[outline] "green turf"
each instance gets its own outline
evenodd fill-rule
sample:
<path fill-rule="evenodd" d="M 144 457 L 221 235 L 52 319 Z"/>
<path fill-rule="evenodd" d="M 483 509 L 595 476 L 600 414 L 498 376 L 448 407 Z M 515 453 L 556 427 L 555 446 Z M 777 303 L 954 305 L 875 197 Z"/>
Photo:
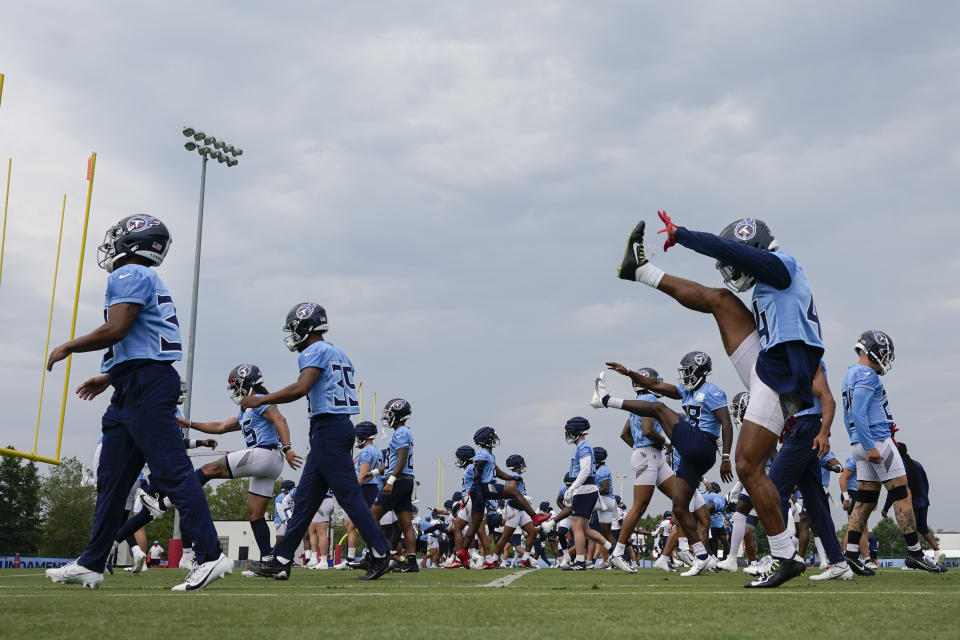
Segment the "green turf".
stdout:
<path fill-rule="evenodd" d="M 0 637 L 40 638 L 247 638 L 263 632 L 265 638 L 355 637 L 359 640 L 378 638 L 438 638 L 455 629 L 474 639 L 476 633 L 494 632 L 524 638 L 582 634 L 584 638 L 657 637 L 713 638 L 786 637 L 813 638 L 960 637 L 960 570 L 941 575 L 883 569 L 877 576 L 845 582 L 813 583 L 803 576 L 776 590 L 744 590 L 744 575 L 717 574 L 689 579 L 648 569 L 632 575 L 614 571 L 565 572 L 549 569 L 527 572 L 507 586 L 482 587 L 517 571 L 428 570 L 417 574 L 390 574 L 373 583 L 355 581 L 357 572 L 295 570 L 289 583 L 241 577 L 238 571 L 201 593 L 173 593 L 168 590 L 186 573 L 175 569 L 153 569 L 138 577 L 122 573 L 107 577 L 98 592 L 49 582 L 40 570 L 0 570 L 0 598 L 4 603 Z"/>

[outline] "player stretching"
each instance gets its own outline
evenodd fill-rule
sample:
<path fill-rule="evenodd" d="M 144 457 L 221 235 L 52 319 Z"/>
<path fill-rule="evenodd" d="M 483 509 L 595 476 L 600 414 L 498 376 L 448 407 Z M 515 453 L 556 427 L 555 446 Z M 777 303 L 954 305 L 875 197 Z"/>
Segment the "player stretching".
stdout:
<path fill-rule="evenodd" d="M 154 481 L 180 511 L 184 530 L 194 542 L 197 563 L 184 582 L 172 588 L 178 591 L 200 590 L 232 570 L 233 562 L 223 554 L 204 494 L 182 442 L 184 438 L 174 416 L 181 383 L 172 363 L 181 359 L 182 347 L 175 307 L 169 291 L 152 268 L 161 265 L 172 241 L 165 225 L 153 216 L 140 214 L 124 218 L 109 228 L 98 251 L 98 265 L 108 272 L 103 325 L 91 332 L 54 348 L 49 356 L 48 369 L 71 354 L 106 349 L 100 371 L 109 375 L 109 383 L 98 377 L 81 384 L 88 394 L 100 394 L 109 384 L 115 388 L 110 404 L 102 419 L 103 440 L 97 478 L 97 494 L 91 537 L 77 561 L 45 573 L 55 582 L 80 584 L 98 589 L 114 536 L 122 523 L 125 498 L 146 460 Z"/>
<path fill-rule="evenodd" d="M 274 547 L 272 555 L 250 564 L 250 569 L 259 575 L 285 581 L 289 578 L 295 551 L 328 490 L 332 489 L 339 504 L 356 525 L 372 552 L 367 573 L 358 579 L 375 580 L 390 570 L 392 564 L 388 555 L 388 543 L 365 503 L 355 473 L 352 454 L 355 431 L 349 416 L 360 412 L 354 381 L 354 370 L 351 361 L 341 349 L 323 339 L 328 327 L 326 311 L 319 304 L 307 302 L 294 306 L 287 314 L 283 330 L 289 334 L 284 340 L 287 349 L 301 353 L 298 359 L 300 373 L 297 381 L 277 391 L 261 396 L 248 395 L 241 400 L 241 409 L 246 410 L 264 405 L 290 403 L 307 395 L 310 420 L 310 448 L 297 490 L 297 500 L 287 528 L 287 535 Z"/>
<path fill-rule="evenodd" d="M 850 515 L 846 553 L 848 565 L 859 567 L 859 543 L 870 513 L 876 508 L 881 482 L 887 490 L 892 501 L 897 523 L 904 536 L 909 551 L 904 563 L 909 567 L 939 574 L 940 568 L 922 553 L 911 499 L 907 489 L 907 475 L 901 456 L 892 438 L 891 428 L 894 423 L 889 407 L 886 392 L 879 376 L 891 370 L 894 359 L 894 345 L 892 339 L 882 331 L 874 330 L 861 333 L 854 348 L 859 357 L 858 363 L 849 367 L 842 386 L 845 423 L 850 436 L 852 454 L 855 459 L 858 483 L 857 500 Z"/>
<path fill-rule="evenodd" d="M 675 226 L 665 212 L 659 213 L 667 234 L 664 250 L 677 243 L 716 260 L 726 285 L 739 293 L 752 289 L 752 314 L 737 296 L 725 289 L 715 289 L 665 273 L 646 259 L 643 244 L 644 222 L 640 222 L 631 233 L 618 275 L 621 279 L 638 281 L 666 293 L 686 308 L 714 315 L 726 351 L 751 397 L 736 448 L 737 474 L 749 492 L 767 533 L 774 562 L 770 571 L 745 587 L 775 587 L 804 572 L 805 566 L 784 523 L 775 486 L 764 472 L 764 463 L 777 442 L 786 418 L 813 405 L 812 381 L 824 352 L 819 320 L 807 278 L 795 258 L 778 250 L 778 243 L 764 222 L 748 217 L 725 226 L 719 236 Z"/>

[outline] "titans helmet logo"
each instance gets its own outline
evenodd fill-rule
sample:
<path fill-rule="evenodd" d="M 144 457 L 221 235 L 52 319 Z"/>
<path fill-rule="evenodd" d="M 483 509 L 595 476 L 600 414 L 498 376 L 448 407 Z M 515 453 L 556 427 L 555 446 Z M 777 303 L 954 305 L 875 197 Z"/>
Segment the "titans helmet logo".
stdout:
<path fill-rule="evenodd" d="M 241 377 L 246 377 L 250 372 L 250 368 L 246 365 L 241 365 L 237 370 L 237 375 Z"/>
<path fill-rule="evenodd" d="M 159 220 L 151 216 L 143 215 L 138 215 L 128 219 L 126 223 L 126 228 L 127 232 L 139 232 L 154 226 L 161 224 Z"/>
<path fill-rule="evenodd" d="M 889 341 L 887 336 L 881 331 L 873 331 L 873 336 L 877 343 L 884 346 L 888 345 Z"/>
<path fill-rule="evenodd" d="M 707 362 L 707 358 L 708 358 L 706 354 L 701 352 L 701 353 L 696 354 L 694 358 L 695 362 L 699 365 L 703 365 Z"/>
<path fill-rule="evenodd" d="M 755 220 L 751 218 L 747 218 L 740 221 L 734 229 L 734 235 L 740 240 L 745 242 L 751 239 L 756 235 L 757 227 Z"/>
<path fill-rule="evenodd" d="M 296 317 L 301 320 L 305 319 L 311 316 L 317 306 L 315 303 L 306 303 L 298 307 L 295 313 Z"/>

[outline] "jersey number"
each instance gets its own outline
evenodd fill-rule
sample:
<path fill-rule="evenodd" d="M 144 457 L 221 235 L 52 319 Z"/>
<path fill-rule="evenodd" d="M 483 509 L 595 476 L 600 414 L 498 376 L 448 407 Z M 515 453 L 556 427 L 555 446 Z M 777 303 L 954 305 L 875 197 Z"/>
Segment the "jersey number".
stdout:
<path fill-rule="evenodd" d="M 692 426 L 699 427 L 702 407 L 698 405 L 689 405 L 684 407 L 686 411 L 689 421 Z"/>
<path fill-rule="evenodd" d="M 355 407 L 359 405 L 357 398 L 356 390 L 353 380 L 353 370 L 351 366 L 347 366 L 336 364 L 332 364 L 331 369 L 335 378 L 335 383 L 339 388 L 339 392 L 335 390 L 334 395 L 334 406 L 341 407 L 346 406 Z"/>
<path fill-rule="evenodd" d="M 815 306 L 814 301 L 811 295 L 810 302 L 808 308 L 806 312 L 806 316 L 808 320 L 816 325 L 818 333 L 818 335 L 822 340 L 822 334 L 821 327 L 818 315 Z"/>
<path fill-rule="evenodd" d="M 171 314 L 163 317 L 163 322 L 174 328 L 179 336 L 179 324 L 175 307 L 171 296 L 161 294 L 157 292 L 157 304 L 158 308 L 165 304 L 169 304 L 172 311 Z M 160 337 L 160 352 L 182 352 L 182 343 L 169 341 L 161 333 Z"/>
<path fill-rule="evenodd" d="M 752 303 L 755 321 L 761 345 L 765 345 L 769 340 L 770 336 L 769 332 L 769 328 L 766 316 L 766 310 L 761 311 L 756 300 Z"/>
<path fill-rule="evenodd" d="M 250 429 L 250 425 L 252 424 L 252 418 L 244 418 L 240 423 L 241 431 L 248 447 L 252 447 L 256 445 L 256 434 L 254 430 Z"/>

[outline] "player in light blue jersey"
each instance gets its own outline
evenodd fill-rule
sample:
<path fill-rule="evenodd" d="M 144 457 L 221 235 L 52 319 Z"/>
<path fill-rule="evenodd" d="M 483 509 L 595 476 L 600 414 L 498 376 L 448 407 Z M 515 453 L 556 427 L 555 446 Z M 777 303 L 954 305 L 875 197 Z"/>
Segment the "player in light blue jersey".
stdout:
<path fill-rule="evenodd" d="M 503 554 L 506 544 L 511 541 L 514 533 L 517 529 L 522 529 L 525 535 L 523 554 L 516 566 L 535 569 L 538 565 L 531 554 L 538 534 L 530 516 L 520 508 L 518 503 L 513 499 L 507 499 L 504 509 L 503 532 L 494 550 L 495 562 L 500 566 L 503 561 Z M 520 454 L 513 454 L 506 459 L 506 467 L 516 476 L 507 481 L 508 486 L 514 488 L 521 494 L 525 494 L 525 483 L 522 476 L 527 467 L 525 460 Z M 518 539 L 514 545 L 515 549 L 519 545 Z"/>
<path fill-rule="evenodd" d="M 443 568 L 470 568 L 470 554 L 474 549 L 464 549 L 464 533 L 468 528 L 472 520 L 472 502 L 470 493 L 474 485 L 475 470 L 473 462 L 477 452 L 471 445 L 462 445 L 455 450 L 456 466 L 464 470 L 462 481 L 462 491 L 455 493 L 453 500 L 453 516 L 452 531 L 454 538 L 454 545 L 453 552 L 449 559 L 443 564 Z M 482 549 L 490 549 L 485 526 L 479 526 L 476 531 Z"/>
<path fill-rule="evenodd" d="M 906 469 L 892 436 L 894 421 L 890 410 L 886 392 L 879 376 L 890 371 L 894 360 L 894 345 L 890 336 L 878 329 L 862 332 L 855 346 L 859 361 L 848 368 L 843 384 L 844 421 L 850 436 L 852 456 L 856 459 L 858 487 L 857 501 L 849 518 L 846 554 L 849 565 L 859 564 L 860 542 L 870 514 L 876 508 L 881 484 L 886 488 L 893 502 L 897 523 L 907 543 L 908 554 L 905 560 L 906 566 L 938 574 L 941 568 L 923 554 L 912 504 L 908 490 Z"/>
<path fill-rule="evenodd" d="M 748 490 L 768 533 L 774 563 L 768 573 L 744 586 L 750 588 L 773 588 L 802 573 L 805 568 L 781 514 L 777 490 L 764 472 L 764 464 L 776 444 L 787 417 L 813 405 L 812 382 L 824 351 L 819 318 L 808 281 L 797 259 L 779 250 L 779 244 L 764 221 L 748 217 L 730 223 L 718 235 L 693 231 L 675 225 L 665 212 L 658 212 L 667 233 L 665 250 L 676 243 L 714 259 L 729 290 L 709 287 L 665 273 L 648 261 L 644 253 L 644 221 L 640 222 L 631 233 L 619 271 L 619 278 L 638 281 L 666 293 L 688 309 L 714 315 L 726 351 L 751 397 L 737 443 L 736 460 L 738 476 Z M 731 291 L 743 292 L 752 289 L 752 311 Z"/>
<path fill-rule="evenodd" d="M 726 533 L 723 515 L 727 506 L 726 498 L 720 493 L 720 485 L 715 482 L 704 481 L 704 497 L 710 516 L 710 534 L 709 547 L 715 556 L 719 549 L 723 549 L 725 558 L 730 556 L 730 544 Z"/>
<path fill-rule="evenodd" d="M 111 385 L 115 388 L 110 405 L 102 419 L 103 441 L 97 480 L 98 491 L 90 540 L 78 560 L 46 573 L 54 582 L 81 583 L 90 588 L 99 587 L 112 543 L 124 517 L 124 501 L 144 462 L 149 465 L 154 481 L 181 511 L 183 531 L 193 540 L 198 563 L 183 582 L 173 588 L 178 591 L 200 590 L 233 570 L 233 562 L 223 553 L 204 495 L 182 443 L 183 436 L 174 417 L 181 381 L 171 363 L 182 359 L 179 326 L 172 297 L 153 268 L 162 264 L 172 242 L 166 226 L 154 216 L 140 214 L 124 218 L 108 229 L 98 252 L 98 264 L 108 272 L 103 324 L 92 332 L 55 347 L 48 358 L 47 369 L 72 354 L 105 349 L 100 371 L 109 377 L 96 376 L 80 385 L 79 396 L 93 398 Z"/>
<path fill-rule="evenodd" d="M 368 571 L 359 579 L 376 580 L 392 568 L 392 561 L 387 555 L 390 546 L 363 499 L 351 456 L 356 432 L 349 416 L 359 413 L 359 402 L 354 381 L 355 373 L 352 362 L 342 350 L 323 339 L 328 327 L 326 311 L 318 303 L 306 302 L 294 306 L 287 314 L 283 330 L 289 334 L 283 341 L 288 349 L 299 353 L 298 363 L 300 374 L 295 382 L 277 391 L 262 396 L 248 395 L 241 400 L 241 409 L 245 411 L 259 406 L 292 402 L 306 396 L 310 421 L 310 451 L 302 471 L 296 507 L 289 521 L 287 536 L 274 547 L 272 555 L 250 565 L 250 569 L 259 575 L 284 580 L 289 578 L 295 551 L 328 490 L 332 489 L 338 503 L 356 525 L 371 551 Z"/>
<path fill-rule="evenodd" d="M 406 555 L 406 562 L 397 568 L 402 572 L 419 572 L 415 550 L 417 538 L 415 528 L 412 522 L 413 502 L 416 481 L 413 468 L 414 454 L 414 442 L 412 432 L 406 423 L 412 414 L 412 408 L 409 402 L 401 398 L 396 398 L 387 402 L 384 408 L 382 418 L 382 426 L 394 430 L 388 449 L 388 458 L 385 463 L 387 478 L 382 487 L 371 508 L 374 520 L 379 521 L 386 512 L 393 511 L 396 515 L 398 524 L 404 535 Z M 362 476 L 361 481 L 372 479 L 378 474 L 373 470 Z"/>
<path fill-rule="evenodd" d="M 275 543 L 279 542 L 286 534 L 287 524 L 292 514 L 295 500 L 296 486 L 292 480 L 283 480 L 280 485 L 280 491 L 274 500 Z"/>
<path fill-rule="evenodd" d="M 362 481 L 367 473 L 381 467 L 386 463 L 382 459 L 381 453 L 374 443 L 377 432 L 377 426 L 372 421 L 362 421 L 356 425 L 355 430 L 356 441 L 359 451 L 354 461 L 356 475 L 365 503 L 371 507 L 379 492 L 380 485 L 376 476 Z M 340 570 L 348 569 L 355 562 L 358 537 L 358 532 L 356 527 L 348 517 L 345 523 L 347 533 L 348 547 L 347 556 L 335 567 Z"/>

